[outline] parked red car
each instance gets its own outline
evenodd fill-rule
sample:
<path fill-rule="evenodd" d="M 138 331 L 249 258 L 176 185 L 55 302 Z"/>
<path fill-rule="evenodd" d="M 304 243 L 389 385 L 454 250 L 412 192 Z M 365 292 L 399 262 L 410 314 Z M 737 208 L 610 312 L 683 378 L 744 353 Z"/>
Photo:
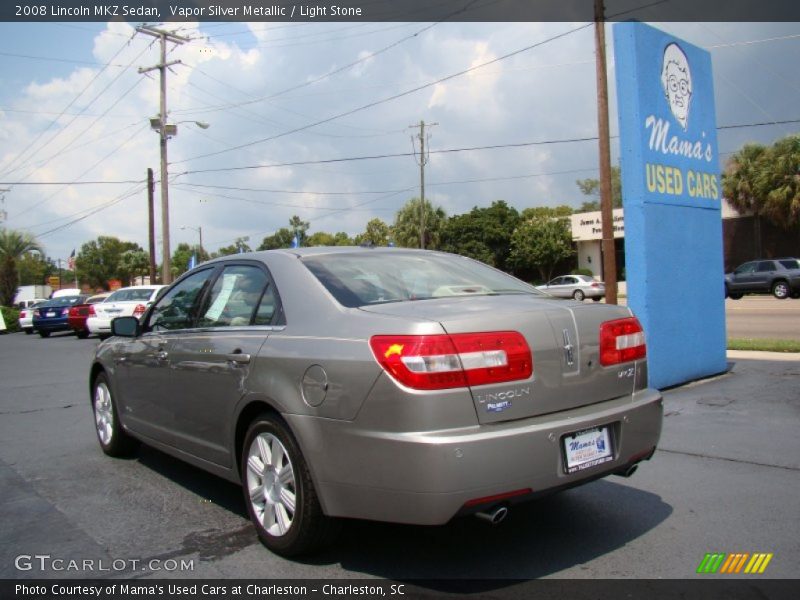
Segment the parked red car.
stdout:
<path fill-rule="evenodd" d="M 86 321 L 89 316 L 94 316 L 95 314 L 93 305 L 104 301 L 110 296 L 110 292 L 107 292 L 88 297 L 85 303 L 76 305 L 70 308 L 68 316 L 68 322 L 69 328 L 77 334 L 78 338 L 84 339 L 88 337 L 90 333 L 86 325 Z"/>

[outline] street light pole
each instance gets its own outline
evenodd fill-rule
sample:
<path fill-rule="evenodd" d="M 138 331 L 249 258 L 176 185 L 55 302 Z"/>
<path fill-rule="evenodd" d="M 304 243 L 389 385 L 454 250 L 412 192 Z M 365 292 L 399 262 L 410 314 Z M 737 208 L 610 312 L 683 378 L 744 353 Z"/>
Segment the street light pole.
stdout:
<path fill-rule="evenodd" d="M 202 230 L 202 226 L 195 227 L 189 226 L 184 226 L 180 228 L 183 230 L 190 229 L 198 232 L 199 236 L 199 252 L 200 256 L 198 257 L 201 261 L 204 253 L 203 247 Z"/>

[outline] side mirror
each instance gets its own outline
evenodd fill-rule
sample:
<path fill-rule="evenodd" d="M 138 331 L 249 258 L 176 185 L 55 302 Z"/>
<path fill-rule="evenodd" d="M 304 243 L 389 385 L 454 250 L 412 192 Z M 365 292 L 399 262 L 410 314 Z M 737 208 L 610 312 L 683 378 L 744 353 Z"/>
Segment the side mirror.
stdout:
<path fill-rule="evenodd" d="M 112 320 L 111 325 L 111 329 L 112 335 L 123 337 L 134 337 L 138 336 L 140 323 L 138 318 L 130 316 L 126 316 L 122 317 L 118 317 Z"/>

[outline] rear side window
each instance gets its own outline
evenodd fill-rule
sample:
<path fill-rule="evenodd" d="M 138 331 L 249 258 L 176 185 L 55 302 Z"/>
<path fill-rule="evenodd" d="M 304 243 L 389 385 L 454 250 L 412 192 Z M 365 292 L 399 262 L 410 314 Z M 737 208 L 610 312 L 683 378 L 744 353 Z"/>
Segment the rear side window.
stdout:
<path fill-rule="evenodd" d="M 233 265 L 225 268 L 215 282 L 198 322 L 198 327 L 210 327 L 243 326 L 252 324 L 262 301 L 269 283 L 267 276 L 262 270 L 254 266 L 244 265 Z"/>
<path fill-rule="evenodd" d="M 775 265 L 773 261 L 761 261 L 758 265 L 757 272 L 769 272 L 775 270 Z"/>
<path fill-rule="evenodd" d="M 192 327 L 197 309 L 197 303 L 214 270 L 210 268 L 195 273 L 183 280 L 165 294 L 156 304 L 151 312 L 146 331 L 157 331 L 183 329 Z"/>
<path fill-rule="evenodd" d="M 155 288 L 137 288 L 135 289 L 124 289 L 116 291 L 108 297 L 108 302 L 133 301 L 149 301 L 153 293 Z"/>
<path fill-rule="evenodd" d="M 794 259 L 787 259 L 778 261 L 784 268 L 789 269 L 800 269 L 800 260 Z"/>

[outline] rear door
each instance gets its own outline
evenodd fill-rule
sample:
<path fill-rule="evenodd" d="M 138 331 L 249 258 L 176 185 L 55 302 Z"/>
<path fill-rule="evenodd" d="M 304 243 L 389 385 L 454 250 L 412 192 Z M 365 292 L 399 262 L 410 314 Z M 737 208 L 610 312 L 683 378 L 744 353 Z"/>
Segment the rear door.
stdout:
<path fill-rule="evenodd" d="M 245 385 L 260 349 L 268 337 L 277 302 L 274 286 L 266 269 L 260 262 L 227 263 L 218 274 L 200 310 L 194 327 L 171 336 L 169 348 L 170 379 L 168 383 L 170 403 L 175 413 L 174 434 L 181 449 L 210 462 L 230 467 L 233 460 L 229 446 L 232 438 L 231 419 L 234 407 L 245 392 Z"/>

